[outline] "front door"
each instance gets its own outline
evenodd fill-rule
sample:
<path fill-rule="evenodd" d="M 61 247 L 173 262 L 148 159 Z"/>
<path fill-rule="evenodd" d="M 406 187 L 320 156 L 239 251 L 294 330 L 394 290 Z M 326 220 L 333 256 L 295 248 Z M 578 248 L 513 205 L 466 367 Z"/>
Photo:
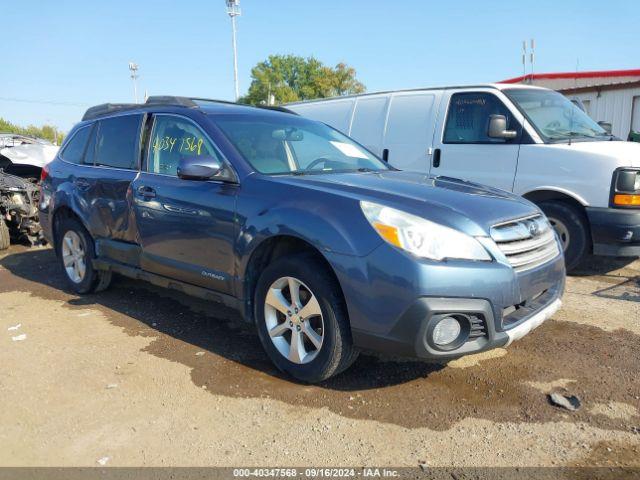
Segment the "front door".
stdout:
<path fill-rule="evenodd" d="M 176 175 L 180 157 L 205 155 L 218 157 L 223 162 L 220 154 L 204 131 L 192 121 L 180 116 L 161 114 L 154 116 L 153 125 L 149 138 L 146 166 L 132 185 L 136 222 L 142 248 L 141 268 L 146 271 L 225 293 L 232 293 L 234 268 L 235 208 L 239 185 L 218 181 L 183 180 Z"/>
<path fill-rule="evenodd" d="M 449 102 L 445 117 L 439 123 L 439 130 L 434 141 L 434 149 L 431 156 L 431 174 L 458 178 L 512 191 L 515 177 L 522 133 L 523 117 L 519 112 L 510 110 L 495 93 L 486 91 L 452 93 L 442 101 Z M 517 137 L 509 140 L 488 137 L 489 117 L 494 114 L 503 115 L 507 118 L 507 130 L 517 130 Z"/>

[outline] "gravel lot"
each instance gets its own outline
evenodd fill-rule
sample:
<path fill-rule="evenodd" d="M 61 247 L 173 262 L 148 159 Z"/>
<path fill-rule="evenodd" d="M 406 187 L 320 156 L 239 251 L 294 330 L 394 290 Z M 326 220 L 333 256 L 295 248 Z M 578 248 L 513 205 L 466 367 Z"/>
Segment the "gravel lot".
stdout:
<path fill-rule="evenodd" d="M 109 291 L 80 298 L 66 291 L 52 249 L 13 246 L 0 256 L 0 466 L 95 466 L 99 460 L 109 466 L 324 466 L 416 466 L 424 461 L 430 466 L 640 465 L 640 262 L 594 259 L 580 275 L 569 278 L 562 311 L 531 334 L 508 348 L 469 357 L 441 366 L 363 355 L 347 373 L 319 386 L 300 386 L 279 375 L 265 356 L 251 327 L 240 323 L 236 314 L 222 307 L 119 277 Z M 546 397 L 552 390 L 577 395 L 583 403 L 579 411 L 571 412 L 550 405 Z"/>

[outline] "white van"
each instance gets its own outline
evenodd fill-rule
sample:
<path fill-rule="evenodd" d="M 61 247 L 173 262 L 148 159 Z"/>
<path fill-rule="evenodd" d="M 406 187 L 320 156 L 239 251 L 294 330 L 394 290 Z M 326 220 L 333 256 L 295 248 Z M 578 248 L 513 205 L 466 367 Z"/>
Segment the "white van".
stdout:
<path fill-rule="evenodd" d="M 301 115 L 324 122 L 345 133 L 397 168 L 468 180 L 515 192 L 539 205 L 554 225 L 564 245 L 567 268 L 572 269 L 588 253 L 621 256 L 640 256 L 640 144 L 614 138 L 563 95 L 545 88 L 508 84 L 489 84 L 476 86 L 424 89 L 367 94 L 288 104 L 287 108 Z"/>

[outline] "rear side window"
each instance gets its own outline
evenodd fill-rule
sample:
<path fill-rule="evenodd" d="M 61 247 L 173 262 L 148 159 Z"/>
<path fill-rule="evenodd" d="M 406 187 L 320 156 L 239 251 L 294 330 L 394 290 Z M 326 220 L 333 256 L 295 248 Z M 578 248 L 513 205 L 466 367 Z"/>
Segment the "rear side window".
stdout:
<path fill-rule="evenodd" d="M 90 125 L 81 128 L 74 134 L 65 147 L 61 154 L 62 159 L 70 163 L 79 164 L 83 163 L 83 157 L 92 128 Z"/>
<path fill-rule="evenodd" d="M 127 115 L 101 120 L 99 123 L 96 139 L 95 152 L 94 156 L 95 160 L 95 165 L 102 166 L 125 169 L 133 169 L 137 168 L 139 153 L 139 148 L 140 128 L 142 115 Z"/>
<path fill-rule="evenodd" d="M 182 118 L 169 115 L 159 115 L 155 118 L 149 150 L 148 167 L 148 172 L 176 176 L 179 162 L 182 157 L 212 156 L 222 160 L 216 151 L 211 142 L 201 129 L 192 122 Z"/>
<path fill-rule="evenodd" d="M 516 130 L 518 126 L 509 110 L 495 95 L 479 92 L 470 92 L 468 93 L 460 93 L 452 95 L 445 129 L 443 143 L 451 143 L 474 144 L 481 143 L 505 143 L 505 139 L 488 137 L 488 130 L 490 115 L 504 115 L 507 120 L 507 130 Z"/>

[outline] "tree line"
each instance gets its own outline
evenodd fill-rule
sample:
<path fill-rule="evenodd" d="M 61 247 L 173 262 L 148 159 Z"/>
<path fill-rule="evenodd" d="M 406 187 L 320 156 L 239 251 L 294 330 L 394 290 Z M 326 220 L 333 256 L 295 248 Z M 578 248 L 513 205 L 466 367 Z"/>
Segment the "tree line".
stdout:
<path fill-rule="evenodd" d="M 31 125 L 24 127 L 14 124 L 0 117 L 0 133 L 11 133 L 40 138 L 48 140 L 59 145 L 64 138 L 64 134 L 58 130 L 55 126 L 46 124 L 40 127 Z"/>

